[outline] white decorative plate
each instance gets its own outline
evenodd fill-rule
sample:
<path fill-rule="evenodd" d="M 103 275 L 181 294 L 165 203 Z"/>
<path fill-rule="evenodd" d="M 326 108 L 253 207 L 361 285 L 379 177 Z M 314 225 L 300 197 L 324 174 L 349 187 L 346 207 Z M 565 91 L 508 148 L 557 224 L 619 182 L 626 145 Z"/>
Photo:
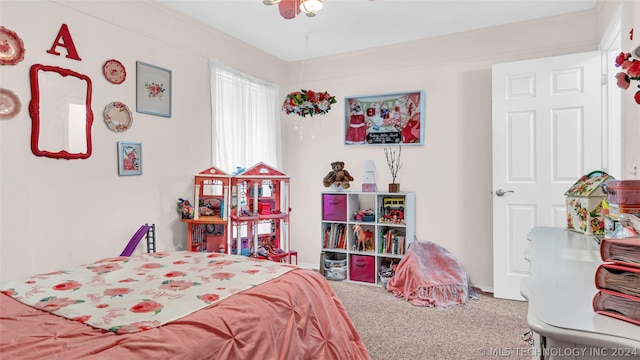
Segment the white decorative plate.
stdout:
<path fill-rule="evenodd" d="M 0 88 L 0 119 L 10 119 L 19 113 L 21 107 L 21 103 L 17 95 L 10 90 Z"/>
<path fill-rule="evenodd" d="M 120 102 L 111 102 L 105 107 L 104 111 L 104 115 L 105 121 L 109 128 L 117 132 L 123 132 L 127 130 L 131 127 L 133 119 L 130 111 L 128 107 L 124 104 Z"/>

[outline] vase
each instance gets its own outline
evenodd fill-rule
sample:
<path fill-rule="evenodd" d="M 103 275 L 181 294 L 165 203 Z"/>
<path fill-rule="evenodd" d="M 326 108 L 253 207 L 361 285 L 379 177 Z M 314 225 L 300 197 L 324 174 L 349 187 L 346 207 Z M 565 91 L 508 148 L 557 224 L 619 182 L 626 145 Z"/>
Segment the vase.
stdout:
<path fill-rule="evenodd" d="M 394 193 L 400 192 L 400 184 L 398 183 L 390 183 L 389 186 L 389 192 Z"/>

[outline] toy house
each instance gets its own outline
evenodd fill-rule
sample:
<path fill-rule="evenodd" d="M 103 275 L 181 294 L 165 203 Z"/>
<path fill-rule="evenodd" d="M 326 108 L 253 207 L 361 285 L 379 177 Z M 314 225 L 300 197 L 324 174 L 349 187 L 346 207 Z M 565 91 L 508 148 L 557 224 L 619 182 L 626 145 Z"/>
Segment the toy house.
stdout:
<path fill-rule="evenodd" d="M 211 167 L 194 175 L 194 208 L 193 217 L 180 220 L 186 223 L 188 228 L 187 237 L 188 241 L 187 250 L 194 251 L 221 252 L 226 253 L 230 251 L 228 242 L 229 226 L 228 215 L 230 184 L 231 178 L 229 174 L 215 167 Z"/>
<path fill-rule="evenodd" d="M 289 193 L 290 178 L 278 170 L 261 162 L 231 177 L 231 200 L 230 221 L 232 229 L 230 233 L 230 242 L 234 243 L 234 247 L 242 252 L 248 243 L 242 239 L 248 239 L 249 253 L 255 256 L 270 258 L 277 260 L 287 255 L 289 250 Z"/>

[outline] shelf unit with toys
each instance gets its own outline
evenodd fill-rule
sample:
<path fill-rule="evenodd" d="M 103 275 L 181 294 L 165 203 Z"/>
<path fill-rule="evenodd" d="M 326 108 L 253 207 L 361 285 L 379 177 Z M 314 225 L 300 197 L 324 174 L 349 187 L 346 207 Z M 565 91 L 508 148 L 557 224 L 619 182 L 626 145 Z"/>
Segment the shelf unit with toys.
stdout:
<path fill-rule="evenodd" d="M 411 192 L 358 192 L 344 191 L 342 192 L 322 192 L 322 219 L 321 223 L 322 243 L 321 265 L 327 278 L 333 280 L 344 280 L 368 284 L 380 284 L 378 273 L 398 263 L 404 256 L 408 245 L 415 237 L 415 195 Z"/>

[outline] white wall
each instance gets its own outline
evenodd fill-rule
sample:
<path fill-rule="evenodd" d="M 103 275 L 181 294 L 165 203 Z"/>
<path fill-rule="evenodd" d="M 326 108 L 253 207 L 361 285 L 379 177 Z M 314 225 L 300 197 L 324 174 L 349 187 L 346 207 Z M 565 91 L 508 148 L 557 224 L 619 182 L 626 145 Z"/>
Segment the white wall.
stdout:
<path fill-rule="evenodd" d="M 219 32 L 168 13 L 154 4 L 135 1 L 4 1 L 0 2 L 1 24 L 14 31 L 23 39 L 26 50 L 25 60 L 13 66 L 0 66 L 0 86 L 16 93 L 22 101 L 22 111 L 13 119 L 0 121 L 0 224 L 1 280 L 61 269 L 67 265 L 119 255 L 134 232 L 144 223 L 156 223 L 158 250 L 185 249 L 186 225 L 180 222 L 175 209 L 178 197 L 192 197 L 192 175 L 211 166 L 210 143 L 210 113 L 208 59 L 215 58 L 256 76 L 280 83 L 286 78 L 286 63 Z M 34 156 L 30 149 L 31 120 L 28 109 L 30 98 L 29 68 L 34 64 L 55 65 L 89 75 L 93 85 L 93 154 L 86 160 L 59 160 Z M 135 112 L 136 61 L 141 61 L 172 70 L 173 113 L 170 119 Z M 143 175 L 120 177 L 117 171 L 116 142 L 122 140 L 143 142 Z M 124 102 L 133 111 L 133 127 L 124 133 L 115 133 L 106 126 L 102 113 L 105 106 L 112 101 Z M 67 24 L 81 61 L 66 59 L 64 47 L 56 48 L 63 56 L 48 55 L 62 24 Z M 128 76 L 122 85 L 111 85 L 102 74 L 102 64 L 113 57 L 125 65 Z"/>
<path fill-rule="evenodd" d="M 343 160 L 355 179 L 352 188 L 359 190 L 363 174 L 362 167 L 364 160 L 371 159 L 377 164 L 378 189 L 384 189 L 391 180 L 382 147 L 343 147 L 344 96 L 390 93 L 422 89 L 426 92 L 425 147 L 403 147 L 402 155 L 404 166 L 398 177 L 402 190 L 416 192 L 417 239 L 435 241 L 448 249 L 463 262 L 475 285 L 489 289 L 493 287 L 492 260 L 491 85 L 491 64 L 595 50 L 604 30 L 610 21 L 610 3 L 597 10 L 525 22 L 391 46 L 339 56 L 307 61 L 301 84 L 291 82 L 290 88 L 301 86 L 306 89 L 325 90 L 338 95 L 339 101 L 328 115 L 315 120 L 316 124 L 304 119 L 305 138 L 300 142 L 290 119 L 283 124 L 289 149 L 297 149 L 286 156 L 286 166 L 293 178 L 292 219 L 293 247 L 303 251 L 300 257 L 303 262 L 317 265 L 321 242 L 317 241 L 321 205 L 319 192 L 325 189 L 321 182 L 332 161 Z M 298 73 L 299 62 L 291 71 L 292 75 Z"/>
<path fill-rule="evenodd" d="M 426 91 L 425 147 L 403 147 L 404 166 L 398 178 L 403 190 L 416 192 L 418 225 L 416 231 L 418 239 L 436 241 L 453 252 L 465 265 L 475 285 L 492 288 L 491 171 L 491 65 L 495 63 L 595 50 L 606 18 L 593 11 L 482 30 L 307 61 L 300 81 L 299 63 L 286 64 L 221 33 L 169 14 L 155 5 L 144 2 L 47 1 L 43 2 L 0 1 L 1 24 L 17 32 L 24 39 L 28 57 L 16 66 L 0 66 L 0 86 L 16 92 L 23 102 L 23 110 L 15 119 L 0 121 L 0 280 L 60 269 L 68 265 L 119 254 L 134 231 L 145 222 L 157 224 L 159 250 L 184 249 L 186 228 L 175 213 L 176 198 L 191 196 L 192 174 L 210 166 L 210 116 L 207 60 L 212 57 L 253 75 L 281 84 L 282 96 L 301 87 L 328 91 L 339 99 L 328 116 L 314 117 L 317 126 L 314 131 L 309 118 L 300 122 L 305 130 L 303 141 L 293 129 L 292 118 L 283 115 L 284 172 L 292 176 L 292 248 L 298 250 L 301 262 L 315 267 L 319 263 L 320 201 L 321 182 L 333 160 L 343 160 L 356 179 L 352 188 L 360 188 L 363 160 L 374 159 L 378 170 L 378 186 L 383 189 L 390 180 L 381 147 L 346 147 L 342 146 L 343 98 L 349 96 L 417 90 Z M 63 66 L 89 75 L 94 83 L 94 153 L 89 159 L 68 161 L 34 157 L 29 148 L 31 126 L 27 108 L 29 97 L 28 67 L 37 63 Z M 103 107 L 111 101 L 121 101 L 135 109 L 135 63 L 139 60 L 173 70 L 173 115 L 171 119 L 135 113 L 133 129 L 118 135 L 107 128 L 101 117 Z M 116 143 L 119 139 L 143 142 L 144 175 L 136 177 L 118 177 L 116 165 Z M 68 24 L 82 62 L 47 54 L 62 23 Z M 118 87 L 107 82 L 100 71 L 105 59 L 118 58 L 127 68 L 130 78 Z"/>

